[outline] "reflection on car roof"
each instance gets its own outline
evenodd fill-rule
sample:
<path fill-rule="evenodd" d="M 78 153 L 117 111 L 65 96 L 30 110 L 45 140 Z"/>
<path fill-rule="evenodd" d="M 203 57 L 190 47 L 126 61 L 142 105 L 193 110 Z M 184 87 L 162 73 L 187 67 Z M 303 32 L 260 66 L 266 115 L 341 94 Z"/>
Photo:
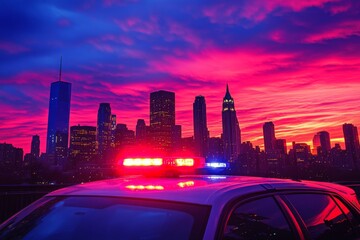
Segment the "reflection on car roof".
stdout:
<path fill-rule="evenodd" d="M 326 191 L 339 192 L 343 194 L 353 194 L 353 190 L 346 187 L 335 184 L 319 182 L 288 180 L 290 179 L 281 179 L 254 177 L 230 176 L 208 176 L 183 176 L 176 178 L 148 178 L 137 176 L 100 181 L 73 186 L 52 192 L 48 196 L 70 195 L 77 196 L 106 196 L 135 198 L 152 199 L 192 203 L 199 204 L 212 205 L 218 201 L 230 200 L 235 197 L 241 197 L 249 194 L 265 192 L 271 190 L 303 190 Z"/>

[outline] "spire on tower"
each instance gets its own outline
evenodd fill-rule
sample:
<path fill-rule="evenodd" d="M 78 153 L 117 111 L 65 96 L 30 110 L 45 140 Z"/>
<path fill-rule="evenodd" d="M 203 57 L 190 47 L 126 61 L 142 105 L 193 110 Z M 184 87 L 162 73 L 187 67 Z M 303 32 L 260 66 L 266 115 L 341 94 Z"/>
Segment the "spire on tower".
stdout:
<path fill-rule="evenodd" d="M 226 86 L 226 93 L 224 99 L 231 99 L 232 98 L 230 94 L 228 84 Z"/>
<path fill-rule="evenodd" d="M 62 67 L 62 55 L 60 61 L 60 66 L 59 77 L 59 81 L 61 81 Z"/>

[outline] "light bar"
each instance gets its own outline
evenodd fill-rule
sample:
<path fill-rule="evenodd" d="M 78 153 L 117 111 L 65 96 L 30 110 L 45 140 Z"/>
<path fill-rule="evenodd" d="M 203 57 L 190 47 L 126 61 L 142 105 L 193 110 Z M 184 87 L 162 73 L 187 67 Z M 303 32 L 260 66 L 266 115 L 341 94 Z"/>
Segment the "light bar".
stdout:
<path fill-rule="evenodd" d="M 128 189 L 133 190 L 164 190 L 164 187 L 159 185 L 129 185 L 125 187 Z"/>
<path fill-rule="evenodd" d="M 194 166 L 194 159 L 192 158 L 177 158 L 175 161 L 176 165 L 180 167 L 181 166 Z"/>
<path fill-rule="evenodd" d="M 163 163 L 163 159 L 161 158 L 126 158 L 125 160 L 124 158 L 123 165 L 126 166 L 161 166 Z"/>
<path fill-rule="evenodd" d="M 208 167 L 217 168 L 226 168 L 227 166 L 227 164 L 222 162 L 212 162 L 210 163 L 206 163 L 207 168 Z"/>

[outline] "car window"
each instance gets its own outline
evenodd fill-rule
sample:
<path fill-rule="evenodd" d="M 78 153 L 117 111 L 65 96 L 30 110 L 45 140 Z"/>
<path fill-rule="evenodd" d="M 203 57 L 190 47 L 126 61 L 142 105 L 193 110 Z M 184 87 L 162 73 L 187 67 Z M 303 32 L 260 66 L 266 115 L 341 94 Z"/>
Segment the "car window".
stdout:
<path fill-rule="evenodd" d="M 242 239 L 240 240 L 255 239 L 259 240 L 266 239 L 276 240 L 287 239 L 295 239 L 286 220 L 280 208 L 272 197 L 267 197 L 255 200 L 243 204 L 236 208 L 231 214 L 225 228 L 223 239 Z"/>
<path fill-rule="evenodd" d="M 27 239 L 31 240 L 52 239 L 147 239 L 201 239 L 207 220 L 209 208 L 201 205 L 183 204 L 161 201 L 153 201 L 115 198 L 107 197 L 67 197 L 51 201 L 30 213 L 27 217 L 15 224 L 0 230 L 0 239 Z"/>
<path fill-rule="evenodd" d="M 350 223 L 347 218 L 340 209 L 331 197 L 327 195 L 321 194 L 294 194 L 286 196 L 286 197 L 299 214 L 306 226 L 310 235 L 311 239 L 352 239 L 351 234 L 352 229 Z"/>
<path fill-rule="evenodd" d="M 341 200 L 336 197 L 334 197 L 334 198 L 336 202 L 343 212 L 347 217 L 347 218 L 351 223 L 353 227 L 358 229 L 359 228 L 359 216 L 355 216 L 351 211 Z M 358 232 L 358 235 L 359 237 L 360 235 Z M 359 231 L 359 230 L 356 231 L 359 232 Z"/>

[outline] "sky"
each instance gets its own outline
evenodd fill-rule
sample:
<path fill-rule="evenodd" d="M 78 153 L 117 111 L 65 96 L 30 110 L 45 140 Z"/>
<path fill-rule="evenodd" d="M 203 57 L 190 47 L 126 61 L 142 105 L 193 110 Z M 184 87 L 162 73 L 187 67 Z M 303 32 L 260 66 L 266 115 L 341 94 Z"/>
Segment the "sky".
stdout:
<path fill-rule="evenodd" d="M 263 146 L 262 125 L 268 121 L 274 121 L 277 138 L 285 138 L 289 144 L 293 141 L 311 143 L 314 133 L 325 130 L 330 133 L 332 146 L 336 143 L 343 143 L 342 123 L 351 123 L 360 127 L 360 1 L 356 0 L 246 0 L 227 1 L 203 0 L 129 0 L 77 1 L 61 0 L 45 1 L 39 0 L 25 1 L 0 1 L 0 142 L 7 142 L 24 149 L 25 154 L 30 151 L 31 137 L 36 134 L 40 135 L 41 151 L 45 153 L 50 84 L 58 80 L 60 55 L 63 59 L 62 80 L 72 83 L 70 126 L 78 124 L 96 126 L 97 112 L 100 103 L 107 102 L 111 104 L 112 113 L 117 115 L 117 122 L 125 124 L 134 131 L 137 119 L 142 118 L 149 124 L 149 100 L 150 92 L 161 90 L 175 91 L 176 97 L 176 123 L 182 125 L 183 137 L 193 136 L 192 105 L 196 96 L 201 95 L 206 98 L 208 126 L 211 138 L 220 136 L 222 131 L 221 118 L 221 107 L 227 83 L 234 101 L 243 141 L 251 141 L 255 145 Z"/>

